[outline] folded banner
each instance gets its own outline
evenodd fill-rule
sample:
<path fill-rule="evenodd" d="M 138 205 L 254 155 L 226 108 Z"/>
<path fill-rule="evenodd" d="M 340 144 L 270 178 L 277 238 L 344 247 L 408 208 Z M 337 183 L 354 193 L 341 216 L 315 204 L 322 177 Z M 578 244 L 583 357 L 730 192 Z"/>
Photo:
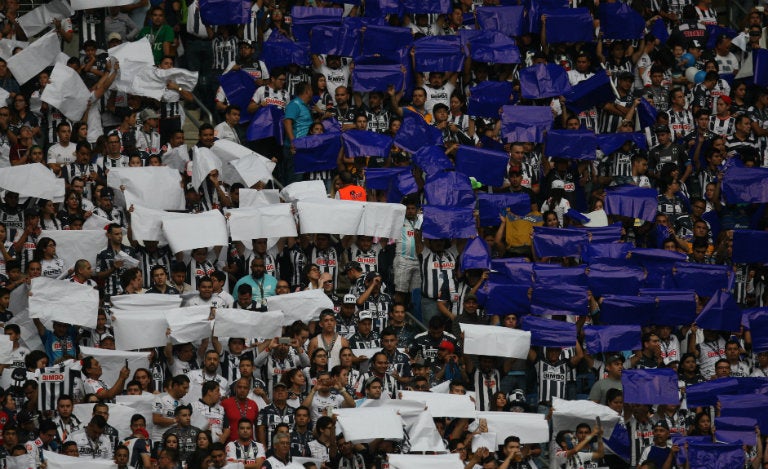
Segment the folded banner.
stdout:
<path fill-rule="evenodd" d="M 415 468 L 424 469 L 462 469 L 465 465 L 456 453 L 447 453 L 449 454 L 430 455 L 394 454 L 387 454 L 387 459 L 389 463 L 389 467 L 393 469 L 411 469 Z"/>
<path fill-rule="evenodd" d="M 647 149 L 648 147 L 646 138 L 644 133 L 640 132 L 618 132 L 616 133 L 600 134 L 596 135 L 597 140 L 597 144 L 600 149 L 605 155 L 609 155 L 622 147 L 627 142 L 633 142 L 639 149 Z"/>
<path fill-rule="evenodd" d="M 132 311 L 142 311 L 155 310 L 159 311 L 169 308 L 175 308 L 180 307 L 182 299 L 179 295 L 154 294 L 148 293 L 141 295 L 120 295 L 110 299 L 112 306 L 111 310 Z"/>
<path fill-rule="evenodd" d="M 53 239 L 56 244 L 56 253 L 57 257 L 63 260 L 65 271 L 73 267 L 78 260 L 83 259 L 89 261 L 92 267 L 96 266 L 96 258 L 99 252 L 107 248 L 107 239 L 103 231 L 81 230 L 44 230 L 39 234 L 40 238 L 47 237 Z"/>
<path fill-rule="evenodd" d="M 558 431 L 576 428 L 579 423 L 588 422 L 593 422 L 599 417 L 603 432 L 604 438 L 610 438 L 614 429 L 622 417 L 608 406 L 598 404 L 588 400 L 567 400 L 554 397 L 552 404 L 552 419 L 553 431 L 556 435 Z"/>
<path fill-rule="evenodd" d="M 249 340 L 253 338 L 258 338 L 266 340 L 276 337 L 280 337 L 282 333 L 282 326 L 285 322 L 283 313 L 280 311 L 271 311 L 261 312 L 231 308 L 219 308 L 216 313 L 214 324 L 214 334 L 218 337 L 240 337 Z"/>
<path fill-rule="evenodd" d="M 614 101 L 616 97 L 610 79 L 604 70 L 600 70 L 593 76 L 588 79 L 581 82 L 574 86 L 569 93 L 565 95 L 566 99 L 566 107 L 571 110 L 578 113 L 601 105 L 605 103 Z"/>
<path fill-rule="evenodd" d="M 430 205 L 453 206 L 474 206 L 475 202 L 475 195 L 468 177 L 462 173 L 450 171 L 436 174 L 427 178 L 424 187 L 424 191 L 426 199 Z"/>
<path fill-rule="evenodd" d="M 462 70 L 464 66 L 465 57 L 460 38 L 457 36 L 428 36 L 416 40 L 413 45 L 414 55 L 414 68 L 416 72 L 458 72 Z"/>
<path fill-rule="evenodd" d="M 49 330 L 53 321 L 90 328 L 96 328 L 98 301 L 98 291 L 91 287 L 66 280 L 58 280 L 45 277 L 32 278 L 29 302 L 29 318 L 38 318 L 45 323 Z"/>
<path fill-rule="evenodd" d="M 443 453 L 448 451 L 436 427 L 431 413 L 422 409 L 404 409 L 399 411 L 401 417 L 404 423 L 405 431 L 408 435 L 408 439 L 411 446 L 411 452 L 423 452 L 425 453 L 435 451 Z M 367 400 L 363 404 L 367 402 L 376 402 L 376 400 Z M 391 402 L 391 399 L 384 402 Z"/>
<path fill-rule="evenodd" d="M 503 106 L 510 104 L 513 91 L 513 87 L 511 82 L 501 81 L 488 81 L 481 82 L 469 90 L 468 103 L 468 114 L 477 117 L 486 117 L 494 119 L 498 119 L 501 110 Z"/>
<path fill-rule="evenodd" d="M 27 37 L 31 37 L 35 36 L 49 27 L 50 27 L 54 20 L 60 20 L 71 17 L 74 13 L 67 2 L 62 0 L 53 0 L 37 7 L 25 14 L 17 18 L 17 23 L 23 30 Z M 126 3 L 130 3 L 130 0 L 126 0 Z"/>
<path fill-rule="evenodd" d="M 476 419 L 485 419 L 487 423 L 489 433 L 496 433 L 497 437 L 497 445 L 502 445 L 507 436 L 512 435 L 519 435 L 522 444 L 537 443 L 549 441 L 549 426 L 543 414 L 536 414 L 512 412 L 476 412 Z"/>
<path fill-rule="evenodd" d="M 637 295 L 641 287 L 645 274 L 642 268 L 636 266 L 626 265 L 618 265 L 598 263 L 592 263 L 589 268 L 588 281 L 589 288 L 595 297 L 601 297 L 606 294 L 623 295 Z"/>
<path fill-rule="evenodd" d="M 642 348 L 641 339 L 641 327 L 636 325 L 622 326 L 623 325 L 607 326 L 594 326 L 586 325 L 584 328 L 584 344 L 586 352 L 592 354 L 607 352 L 617 352 L 639 350 Z"/>
<path fill-rule="evenodd" d="M 655 314 L 656 303 L 654 298 L 650 297 L 629 296 L 617 295 L 604 295 L 600 307 L 600 319 L 602 323 L 613 325 L 637 325 L 644 326 L 650 324 Z"/>
<path fill-rule="evenodd" d="M 261 58 L 270 69 L 281 66 L 287 66 L 293 64 L 301 66 L 309 66 L 311 62 L 310 60 L 308 43 L 297 43 L 290 39 L 279 33 L 273 33 L 262 44 Z"/>
<path fill-rule="evenodd" d="M 176 253 L 202 247 L 223 246 L 228 246 L 228 236 L 225 218 L 217 209 L 196 214 L 186 214 L 169 218 L 163 220 L 162 227 L 163 233 L 168 240 L 172 252 Z"/>
<path fill-rule="evenodd" d="M 716 291 L 710 299 L 696 319 L 695 323 L 701 328 L 722 331 L 735 332 L 739 330 L 741 325 L 741 310 L 733 297 L 730 293 L 721 291 Z"/>
<path fill-rule="evenodd" d="M 640 125 L 641 128 L 652 127 L 656 124 L 657 114 L 658 116 L 658 111 L 647 99 L 643 97 L 640 101 L 637 107 L 637 114 Z"/>
<path fill-rule="evenodd" d="M 298 42 L 310 42 L 310 32 L 313 27 L 319 25 L 341 25 L 343 9 L 330 8 L 310 7 L 294 6 L 291 10 L 292 33 Z"/>
<path fill-rule="evenodd" d="M 584 315 L 588 308 L 588 292 L 586 287 L 567 285 L 562 285 L 559 289 L 551 286 L 534 286 L 531 301 L 531 313 L 538 315 Z M 558 295 L 553 295 L 554 290 L 558 292 Z"/>
<path fill-rule="evenodd" d="M 622 3 L 601 3 L 599 6 L 600 28 L 604 38 L 614 40 L 627 40 L 642 39 L 645 27 L 645 21 L 642 15 L 633 9 L 629 5 Z"/>
<path fill-rule="evenodd" d="M 621 377 L 625 400 L 627 403 L 656 405 L 659 404 L 666 404 L 675 405 L 679 404 L 678 376 L 675 370 L 664 368 L 658 369 L 632 369 L 624 370 Z"/>
<path fill-rule="evenodd" d="M 392 60 L 381 58 L 371 58 L 356 64 L 352 74 L 352 80 L 356 90 L 363 92 L 377 91 L 386 92 L 391 85 L 397 90 L 402 89 L 404 77 L 401 64 Z"/>
<path fill-rule="evenodd" d="M 159 167 L 135 167 L 113 168 L 109 171 L 108 180 L 116 180 L 119 189 L 124 189 L 124 194 L 127 206 L 138 205 L 157 210 L 183 210 L 185 206 L 184 192 L 181 186 L 181 177 L 179 171 L 169 167 L 161 166 Z M 115 186 L 110 181 L 110 188 Z"/>
<path fill-rule="evenodd" d="M 228 210 L 229 216 L 227 220 L 231 239 L 235 241 L 242 241 L 249 246 L 252 239 L 267 238 L 294 237 L 298 236 L 291 204 L 274 204 L 263 206 Z"/>
<path fill-rule="evenodd" d="M 486 185 L 494 187 L 501 187 L 506 179 L 506 171 L 509 160 L 509 155 L 501 151 L 489 150 L 467 145 L 460 145 L 456 154 L 456 170 L 468 176 L 473 177 L 478 181 Z"/>
<path fill-rule="evenodd" d="M 469 240 L 461 253 L 460 260 L 460 265 L 462 272 L 471 269 L 480 269 L 487 270 L 490 268 L 491 260 L 490 250 L 486 242 L 480 237 Z"/>
<path fill-rule="evenodd" d="M 551 110 L 548 106 L 525 106 L 517 105 L 513 106 L 507 105 L 502 107 L 502 135 L 507 142 L 525 142 L 542 143 L 544 140 L 544 133 L 552 129 L 553 117 Z"/>
<path fill-rule="evenodd" d="M 127 365 L 130 370 L 132 375 L 137 369 L 142 368 L 146 369 L 149 365 L 149 352 L 135 352 L 116 350 L 110 350 L 102 348 L 88 347 L 81 346 L 80 349 L 81 356 L 91 356 L 97 359 L 102 369 L 101 379 L 106 383 L 115 383 L 119 376 L 121 369 Z"/>
<path fill-rule="evenodd" d="M 545 25 L 546 37 L 546 42 L 552 44 L 566 42 L 593 42 L 595 32 L 593 19 L 588 8 L 564 8 L 566 9 L 548 10 L 546 14 L 546 21 Z"/>
<path fill-rule="evenodd" d="M 472 238 L 477 236 L 477 232 L 472 207 L 445 206 L 430 205 L 423 207 L 423 214 L 424 218 L 422 226 L 422 233 L 424 238 L 429 239 L 455 239 Z"/>
<path fill-rule="evenodd" d="M 120 66 L 120 70 L 114 86 L 120 91 L 129 92 L 136 74 L 147 66 L 154 67 L 154 60 L 152 54 L 152 47 L 147 37 L 143 38 L 133 42 L 125 42 L 108 50 L 108 54 L 118 60 Z"/>
<path fill-rule="evenodd" d="M 250 121 L 253 115 L 247 112 L 247 108 L 256 90 L 257 86 L 251 75 L 243 70 L 232 70 L 220 76 L 219 83 L 226 97 L 229 104 L 239 106 L 241 110 L 241 116 L 240 123 L 242 124 Z"/>
<path fill-rule="evenodd" d="M 359 443 L 367 443 L 378 438 L 384 439 L 399 440 L 403 438 L 403 421 L 393 408 L 381 407 L 377 408 L 369 407 L 367 408 L 345 409 L 334 409 L 334 416 L 337 420 L 343 434 L 347 441 Z M 370 424 L 376 422 L 375 426 Z"/>
<path fill-rule="evenodd" d="M 464 352 L 468 354 L 477 355 L 523 359 L 527 358 L 531 343 L 531 333 L 527 331 L 522 331 L 515 329 L 503 327 L 468 324 L 461 324 L 461 328 L 464 338 Z"/>
<path fill-rule="evenodd" d="M 632 186 L 617 186 L 606 189 L 606 194 L 604 207 L 607 214 L 612 215 L 620 215 L 652 222 L 655 218 L 657 207 L 657 197 L 658 193 L 655 189 Z"/>
<path fill-rule="evenodd" d="M 504 216 L 509 213 L 519 216 L 524 216 L 531 212 L 531 203 L 529 195 L 526 192 L 516 193 L 489 194 L 479 193 L 477 196 L 478 207 L 481 226 L 497 226 L 500 222 L 500 216 Z"/>
<path fill-rule="evenodd" d="M 19 85 L 23 85 L 36 76 L 44 69 L 54 63 L 61 49 L 59 37 L 55 31 L 50 31 L 19 52 L 8 58 L 7 63 L 8 68 L 12 73 Z"/>
<path fill-rule="evenodd" d="M 425 172 L 428 177 L 446 169 L 452 169 L 453 165 L 446 155 L 443 146 L 431 145 L 423 147 L 412 155 L 412 162 L 423 171 Z"/>
<path fill-rule="evenodd" d="M 750 417 L 716 417 L 714 422 L 715 436 L 717 440 L 727 443 L 741 443 L 753 447 L 756 443 L 756 437 L 755 428 L 757 424 L 757 420 Z"/>
<path fill-rule="evenodd" d="M 509 279 L 512 284 L 517 284 L 529 286 L 533 286 L 533 264 L 520 258 L 504 258 L 500 259 L 492 259 L 491 264 L 491 272 L 489 276 L 488 283 L 497 278 Z"/>
<path fill-rule="evenodd" d="M 426 408 L 433 417 L 466 418 L 475 418 L 475 405 L 468 395 L 445 394 L 441 393 L 409 391 L 402 391 L 402 399 L 408 401 L 414 401 L 424 403 Z"/>
<path fill-rule="evenodd" d="M 531 345 L 543 347 L 570 347 L 575 346 L 577 338 L 576 325 L 573 323 L 543 318 L 531 315 L 522 317 L 521 329 L 531 332 Z"/>
<path fill-rule="evenodd" d="M 524 7 L 519 4 L 514 6 L 481 6 L 476 9 L 477 21 L 481 30 L 497 31 L 511 37 L 516 37 L 523 34 L 523 28 L 522 21 L 524 14 Z"/>
<path fill-rule="evenodd" d="M 571 87 L 566 70 L 561 65 L 555 64 L 545 64 L 539 63 L 521 70 L 519 74 L 520 78 L 520 88 L 522 97 L 528 99 L 538 99 L 554 97 L 564 95 L 571 91 Z"/>
<path fill-rule="evenodd" d="M 309 290 L 293 293 L 267 297 L 267 305 L 270 311 L 282 311 L 284 316 L 283 326 L 291 325 L 294 321 L 299 320 L 308 323 L 319 319 L 320 312 L 326 309 L 333 309 L 333 303 L 325 293 L 320 289 Z"/>
<path fill-rule="evenodd" d="M 546 133 L 545 142 L 545 155 L 549 157 L 580 160 L 596 160 L 597 140 L 596 136 L 592 131 L 574 130 L 566 130 L 554 129 Z"/>
<path fill-rule="evenodd" d="M 205 180 L 206 181 L 211 172 L 217 170 L 219 175 L 223 175 L 223 163 L 221 159 L 208 148 L 195 146 L 193 149 L 193 160 L 191 181 L 193 188 L 199 189 Z"/>
<path fill-rule="evenodd" d="M 746 230 L 733 230 L 733 252 L 732 259 L 734 263 L 768 263 L 768 231 Z"/>
<path fill-rule="evenodd" d="M 587 242 L 587 233 L 583 230 L 576 229 L 554 228 L 534 226 L 533 239 L 533 245 L 538 257 L 564 257 L 579 256 Z"/>
<path fill-rule="evenodd" d="M 470 46 L 470 54 L 473 61 L 500 64 L 513 64 L 520 63 L 521 59 L 519 50 L 514 39 L 496 31 L 474 30 L 460 30 L 459 34 L 463 42 Z"/>
<path fill-rule="evenodd" d="M 162 231 L 162 223 L 164 219 L 175 217 L 182 217 L 187 214 L 170 212 L 146 208 L 139 205 L 134 205 L 134 209 L 131 218 L 131 226 L 134 239 L 144 241 L 157 241 L 164 245 L 168 245 L 167 240 Z M 104 224 L 103 225 L 99 228 L 103 228 Z"/>
<path fill-rule="evenodd" d="M 268 138 L 275 138 L 278 143 L 282 143 L 283 139 L 283 132 L 282 121 L 284 117 L 284 112 L 276 106 L 272 105 L 268 105 L 260 108 L 255 112 L 246 132 L 246 139 L 250 141 Z"/>
<path fill-rule="evenodd" d="M 112 313 L 115 319 L 113 325 L 116 348 L 120 350 L 135 350 L 147 348 L 164 346 L 168 340 L 166 333 L 168 325 L 162 310 L 113 310 Z M 172 307 L 179 307 L 178 303 Z"/>
<path fill-rule="evenodd" d="M 686 387 L 686 399 L 688 407 L 707 406 L 713 406 L 717 404 L 719 396 L 730 394 L 737 394 L 739 391 L 739 383 L 737 379 L 728 377 L 729 378 L 719 378 L 691 385 Z"/>
<path fill-rule="evenodd" d="M 385 158 L 389 157 L 391 148 L 394 140 L 388 135 L 366 130 L 361 130 L 351 129 L 341 134 L 341 139 L 343 143 L 345 151 L 347 157 L 378 157 Z"/>
<path fill-rule="evenodd" d="M 337 200 L 327 199 L 317 199 L 301 200 L 296 204 L 300 227 L 302 233 L 324 233 L 347 234 L 356 234 L 360 223 L 365 205 L 357 201 Z"/>
<path fill-rule="evenodd" d="M 296 138 L 293 143 L 296 150 L 294 158 L 295 160 L 294 164 L 296 172 L 304 172 L 325 171 L 337 168 L 338 155 L 341 148 L 341 140 L 338 132 L 329 132 L 318 135 L 309 135 L 305 137 Z"/>
<path fill-rule="evenodd" d="M 685 262 L 676 263 L 673 277 L 676 288 L 682 290 L 694 290 L 699 296 L 706 297 L 711 297 L 716 291 L 729 290 L 731 285 L 733 271 L 729 266 L 709 265 L 695 265 Z"/>
<path fill-rule="evenodd" d="M 586 266 L 566 267 L 562 267 L 558 264 L 534 263 L 535 285 L 539 286 L 559 287 L 563 283 L 571 286 L 588 287 L 588 279 L 586 270 Z"/>
<path fill-rule="evenodd" d="M 400 147 L 413 153 L 425 146 L 434 145 L 442 145 L 443 141 L 441 131 L 435 127 L 428 124 L 420 114 L 406 109 L 403 112 L 403 116 L 401 126 L 395 137 L 395 144 Z"/>
<path fill-rule="evenodd" d="M 743 310 L 743 321 L 746 327 L 751 331 L 752 338 L 752 349 L 754 353 L 760 353 L 768 351 L 768 307 L 763 307 L 759 308 L 752 308 Z"/>

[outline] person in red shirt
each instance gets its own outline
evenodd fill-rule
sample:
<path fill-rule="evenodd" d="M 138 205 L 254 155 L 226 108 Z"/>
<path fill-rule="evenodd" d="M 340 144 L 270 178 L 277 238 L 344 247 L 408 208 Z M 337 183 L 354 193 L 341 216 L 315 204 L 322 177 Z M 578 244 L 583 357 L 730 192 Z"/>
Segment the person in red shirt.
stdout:
<path fill-rule="evenodd" d="M 250 384 L 248 378 L 240 378 L 235 384 L 235 396 L 223 400 L 221 404 L 225 412 L 225 417 L 229 423 L 230 428 L 237 428 L 240 420 L 245 418 L 255 424 L 259 411 L 257 403 L 253 400 L 247 397 L 250 390 Z M 237 432 L 231 432 L 228 441 L 235 441 L 238 437 Z"/>

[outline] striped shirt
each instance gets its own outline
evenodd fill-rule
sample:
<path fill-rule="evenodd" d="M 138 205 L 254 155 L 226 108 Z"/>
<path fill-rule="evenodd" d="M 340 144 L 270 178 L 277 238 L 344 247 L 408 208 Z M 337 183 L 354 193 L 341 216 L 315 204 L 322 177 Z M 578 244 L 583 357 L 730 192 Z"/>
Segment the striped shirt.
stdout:
<path fill-rule="evenodd" d="M 152 275 L 152 268 L 157 265 L 161 265 L 166 268 L 166 272 L 169 276 L 172 256 L 170 250 L 167 246 L 158 247 L 154 253 L 149 252 L 144 246 L 137 246 L 136 251 L 140 262 L 139 267 L 142 273 L 144 288 L 150 288 L 153 286 Z"/>
<path fill-rule="evenodd" d="M 684 109 L 680 111 L 674 111 L 673 109 L 669 109 L 667 113 L 669 121 L 669 125 L 673 133 L 673 137 L 676 139 L 686 135 L 694 129 L 694 121 L 692 113 L 688 110 Z"/>
<path fill-rule="evenodd" d="M 405 218 L 401 230 L 401 234 L 396 245 L 397 249 L 396 252 L 397 257 L 411 261 L 418 261 L 418 256 L 416 252 L 415 237 L 415 231 L 420 224 L 417 219 L 411 220 Z"/>
<path fill-rule="evenodd" d="M 339 266 L 339 257 L 335 247 L 330 247 L 324 250 L 319 250 L 315 247 L 312 247 L 308 256 L 310 264 L 316 264 L 320 269 L 321 273 L 330 273 L 332 278 L 333 284 L 337 285 Z"/>
<path fill-rule="evenodd" d="M 136 148 L 140 151 L 144 151 L 151 155 L 160 153 L 161 149 L 161 142 L 159 133 L 153 130 L 146 132 L 142 129 L 136 131 Z"/>
<path fill-rule="evenodd" d="M 225 38 L 217 35 L 212 41 L 213 57 L 213 70 L 219 73 L 223 72 L 228 67 L 231 62 L 235 62 L 238 54 L 238 39 L 234 37 Z"/>
<path fill-rule="evenodd" d="M 282 110 L 285 110 L 285 108 L 290 99 L 290 97 L 287 91 L 283 89 L 277 90 L 267 85 L 265 85 L 258 88 L 255 92 L 252 98 L 252 101 L 258 104 L 267 104 L 276 106 Z"/>
<path fill-rule="evenodd" d="M 379 272 L 379 257 L 382 249 L 380 244 L 373 244 L 370 250 L 364 251 L 355 245 L 351 246 L 348 250 L 348 260 L 359 262 L 365 274 L 374 271 Z"/>
<path fill-rule="evenodd" d="M 551 403 L 554 397 L 566 399 L 566 385 L 571 367 L 569 361 L 561 357 L 556 362 L 552 363 L 540 358 L 535 364 L 539 382 L 539 392 L 538 394 L 539 402 L 546 402 Z"/>
<path fill-rule="evenodd" d="M 115 268 L 113 273 L 106 278 L 104 286 L 104 293 L 109 296 L 122 294 L 123 290 L 120 284 L 120 277 L 127 268 L 124 263 L 123 267 Z M 96 264 L 96 273 L 109 271 L 113 266 L 117 253 L 113 250 L 111 245 L 108 245 L 106 249 L 102 251 L 97 255 Z M 137 257 L 133 248 L 122 245 L 122 250 L 129 256 L 135 258 Z"/>
<path fill-rule="evenodd" d="M 63 395 L 67 395 L 72 396 L 75 402 L 79 402 L 83 395 L 83 382 L 80 371 L 71 368 L 76 362 L 70 360 L 61 364 L 41 369 L 36 373 L 36 379 L 38 383 L 38 409 L 43 412 L 56 410 L 58 398 Z"/>
<path fill-rule="evenodd" d="M 456 266 L 456 258 L 452 253 L 445 251 L 438 253 L 432 251 L 428 248 L 424 247 L 422 252 L 419 256 L 420 266 L 422 281 L 422 294 L 424 297 L 436 300 L 440 295 L 440 290 L 446 275 L 449 280 L 454 280 L 455 285 L 454 273 Z"/>
<path fill-rule="evenodd" d="M 486 373 L 477 368 L 473 374 L 472 380 L 474 385 L 476 409 L 480 411 L 490 411 L 493 400 L 493 395 L 500 390 L 501 375 L 497 369 L 492 369 Z"/>
<path fill-rule="evenodd" d="M 264 15 L 265 9 L 259 6 L 258 2 L 255 1 L 250 11 L 250 19 L 248 23 L 244 25 L 243 34 L 243 40 L 255 43 L 259 41 L 259 35 L 260 23 Z"/>
<path fill-rule="evenodd" d="M 292 271 L 289 280 L 292 289 L 301 286 L 303 270 L 308 261 L 306 254 L 301 249 L 297 242 L 288 252 L 288 256 Z"/>
<path fill-rule="evenodd" d="M 368 108 L 366 111 L 366 115 L 368 119 L 368 130 L 371 131 L 381 133 L 385 133 L 389 130 L 389 126 L 391 119 L 391 113 L 387 110 L 381 107 L 378 111 Z"/>
<path fill-rule="evenodd" d="M 719 117 L 715 115 L 709 117 L 708 130 L 713 133 L 720 136 L 725 137 L 731 136 L 735 131 L 736 118 L 730 116 L 724 119 Z"/>
<path fill-rule="evenodd" d="M 195 291 L 199 288 L 197 286 L 199 281 L 202 277 L 209 276 L 216 270 L 213 264 L 207 261 L 199 263 L 193 259 L 190 262 L 187 267 L 187 281 Z"/>

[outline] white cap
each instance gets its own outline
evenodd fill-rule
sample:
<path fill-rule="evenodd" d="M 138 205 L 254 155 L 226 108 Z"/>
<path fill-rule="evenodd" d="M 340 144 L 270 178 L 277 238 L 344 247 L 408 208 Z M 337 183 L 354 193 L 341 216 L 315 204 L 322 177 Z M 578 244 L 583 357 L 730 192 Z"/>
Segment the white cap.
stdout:
<path fill-rule="evenodd" d="M 367 319 L 371 319 L 372 321 L 373 316 L 372 312 L 368 310 L 363 310 L 358 313 L 358 321 L 366 320 Z"/>

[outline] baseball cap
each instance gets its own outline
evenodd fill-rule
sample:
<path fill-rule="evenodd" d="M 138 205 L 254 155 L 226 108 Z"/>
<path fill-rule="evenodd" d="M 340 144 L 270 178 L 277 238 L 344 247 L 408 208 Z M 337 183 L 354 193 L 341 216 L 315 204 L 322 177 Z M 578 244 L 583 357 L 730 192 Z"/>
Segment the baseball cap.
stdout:
<path fill-rule="evenodd" d="M 158 119 L 159 117 L 158 113 L 157 112 L 150 108 L 148 108 L 143 110 L 140 114 L 140 118 L 143 122 L 144 121 L 151 119 Z"/>
<path fill-rule="evenodd" d="M 654 133 L 670 133 L 670 130 L 668 126 L 666 125 L 657 125 L 653 127 Z"/>
<path fill-rule="evenodd" d="M 553 180 L 551 184 L 551 189 L 564 189 L 564 183 L 562 180 L 556 179 L 557 180 Z"/>
<path fill-rule="evenodd" d="M 372 320 L 373 316 L 372 312 L 368 310 L 363 310 L 358 313 L 358 321 L 368 320 Z"/>
<path fill-rule="evenodd" d="M 352 269 L 360 271 L 362 270 L 362 267 L 360 263 L 356 261 L 352 261 L 347 263 L 344 267 L 342 271 L 342 273 L 347 273 L 348 271 Z"/>
<path fill-rule="evenodd" d="M 100 196 L 103 198 L 108 197 L 110 198 L 114 197 L 114 190 L 110 187 L 104 187 L 100 192 Z"/>
<path fill-rule="evenodd" d="M 446 350 L 452 353 L 456 352 L 455 351 L 455 347 L 453 343 L 448 340 L 444 339 L 445 340 L 442 340 L 438 348 Z"/>
<path fill-rule="evenodd" d="M 351 294 L 345 294 L 343 298 L 343 304 L 354 304 L 356 303 L 356 299 L 355 295 Z"/>
<path fill-rule="evenodd" d="M 247 40 L 243 40 L 239 41 L 239 46 L 244 46 L 253 47 L 253 45 L 251 41 Z"/>
<path fill-rule="evenodd" d="M 719 98 L 722 101 L 726 104 L 729 105 L 731 105 L 732 101 L 730 97 L 726 95 L 720 95 Z"/>
<path fill-rule="evenodd" d="M 691 48 L 697 48 L 701 49 L 702 47 L 701 42 L 697 40 L 691 40 L 689 43 L 688 47 Z"/>
<path fill-rule="evenodd" d="M 371 376 L 365 380 L 364 387 L 365 388 L 369 388 L 374 382 L 378 382 L 383 385 L 382 380 L 379 378 L 375 376 Z"/>
<path fill-rule="evenodd" d="M 285 383 L 279 382 L 277 382 L 273 384 L 273 389 L 275 389 L 279 387 L 282 387 L 287 389 L 287 385 Z"/>
<path fill-rule="evenodd" d="M 623 362 L 624 360 L 622 356 L 617 354 L 613 354 L 613 355 L 608 356 L 605 361 L 606 365 L 608 365 L 617 362 Z"/>
<path fill-rule="evenodd" d="M 122 36 L 117 32 L 111 32 L 107 37 L 107 42 L 111 42 L 113 40 L 118 40 L 122 41 Z"/>
<path fill-rule="evenodd" d="M 669 427 L 665 420 L 660 420 L 653 424 L 652 428 L 654 429 L 658 427 L 665 428 L 663 429 L 669 430 Z"/>
<path fill-rule="evenodd" d="M 366 274 L 365 281 L 368 282 L 381 275 L 379 273 L 375 271 L 371 271 Z"/>

